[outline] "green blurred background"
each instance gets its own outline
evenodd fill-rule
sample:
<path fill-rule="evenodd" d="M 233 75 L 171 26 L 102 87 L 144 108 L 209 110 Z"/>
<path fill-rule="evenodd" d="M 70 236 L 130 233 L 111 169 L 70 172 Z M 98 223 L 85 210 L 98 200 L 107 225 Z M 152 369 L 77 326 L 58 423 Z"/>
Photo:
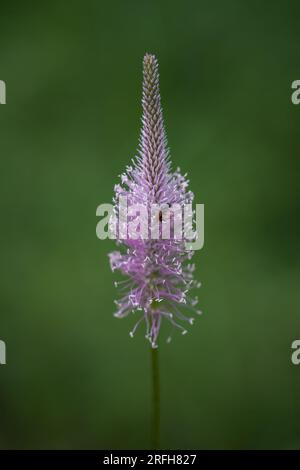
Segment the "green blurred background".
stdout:
<path fill-rule="evenodd" d="M 133 340 L 127 335 L 135 319 L 118 320 L 113 317 L 115 292 L 107 255 L 115 243 L 96 239 L 96 206 L 111 201 L 118 177 L 135 153 L 139 136 L 142 56 L 146 51 L 157 54 L 160 64 L 162 98 L 173 163 L 189 173 L 196 201 L 205 203 L 205 249 L 196 253 L 197 277 L 201 280 L 200 305 L 204 312 L 187 336 L 175 335 L 171 344 L 160 343 L 163 448 L 284 448 L 300 448 L 300 366 L 291 365 L 291 342 L 300 337 L 299 300 L 299 138 L 300 108 L 291 104 L 291 82 L 300 78 L 299 55 L 299 1 L 292 1 L 129 1 L 62 1 L 47 2 L 1 2 L 0 59 L 0 78 L 7 83 L 7 105 L 0 106 L 1 196 L 1 307 L 0 338 L 7 343 L 7 366 L 0 366 L 0 448 L 148 448 L 150 436 L 150 353 L 141 330 Z"/>

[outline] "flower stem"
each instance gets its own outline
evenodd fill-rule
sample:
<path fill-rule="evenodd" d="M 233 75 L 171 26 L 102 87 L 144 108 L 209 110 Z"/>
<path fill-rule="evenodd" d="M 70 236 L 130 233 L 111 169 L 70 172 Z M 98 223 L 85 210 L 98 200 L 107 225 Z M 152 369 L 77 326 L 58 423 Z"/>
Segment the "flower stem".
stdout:
<path fill-rule="evenodd" d="M 153 449 L 159 450 L 160 446 L 160 391 L 159 368 L 159 363 L 158 348 L 151 348 L 151 354 L 152 376 L 152 415 L 153 419 L 152 424 L 152 437 Z"/>

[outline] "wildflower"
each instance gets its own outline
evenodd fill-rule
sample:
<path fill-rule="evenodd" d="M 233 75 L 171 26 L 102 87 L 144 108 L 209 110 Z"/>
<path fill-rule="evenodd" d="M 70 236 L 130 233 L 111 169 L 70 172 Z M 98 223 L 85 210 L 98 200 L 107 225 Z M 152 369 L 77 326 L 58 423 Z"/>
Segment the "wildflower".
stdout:
<path fill-rule="evenodd" d="M 114 206 L 118 228 L 117 242 L 126 252 L 115 251 L 109 254 L 112 270 L 118 270 L 128 277 L 117 284 L 124 295 L 116 302 L 117 308 L 116 317 L 122 318 L 133 312 L 137 312 L 139 319 L 130 333 L 132 337 L 141 323 L 146 324 L 146 336 L 153 348 L 157 347 L 157 342 L 162 320 L 168 320 L 174 328 L 180 329 L 184 335 L 187 331 L 183 324 L 193 324 L 194 318 L 182 313 L 183 310 L 201 314 L 195 307 L 199 299 L 190 297 L 189 293 L 192 288 L 200 286 L 193 278 L 194 265 L 190 263 L 193 252 L 186 249 L 184 235 L 182 239 L 175 237 L 174 230 L 176 222 L 180 223 L 180 213 L 173 214 L 169 238 L 161 238 L 164 227 L 163 212 L 174 205 L 181 207 L 192 202 L 193 194 L 187 189 L 188 183 L 186 176 L 182 176 L 179 169 L 172 173 L 166 134 L 164 126 L 159 87 L 158 62 L 154 55 L 146 54 L 143 61 L 142 125 L 138 153 L 132 164 L 121 177 L 121 183 L 115 186 Z M 138 236 L 128 236 L 127 221 L 121 220 L 118 202 L 121 198 L 126 199 L 130 215 L 130 208 L 138 206 L 147 208 L 139 219 L 146 223 L 147 234 L 139 232 Z M 149 221 L 154 222 L 158 228 L 158 238 L 148 238 Z M 152 211 L 153 206 L 159 206 L 158 218 Z M 128 217 L 132 223 L 136 222 L 136 217 L 133 213 Z"/>

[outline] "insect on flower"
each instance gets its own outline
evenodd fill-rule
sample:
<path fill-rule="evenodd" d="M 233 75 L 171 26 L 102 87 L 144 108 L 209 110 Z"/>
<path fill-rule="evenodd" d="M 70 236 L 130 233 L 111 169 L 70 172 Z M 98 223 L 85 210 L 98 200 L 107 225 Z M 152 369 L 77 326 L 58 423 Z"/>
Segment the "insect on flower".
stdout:
<path fill-rule="evenodd" d="M 142 126 L 138 151 L 138 155 L 133 159 L 133 165 L 126 168 L 126 172 L 121 177 L 121 183 L 115 186 L 114 211 L 118 226 L 117 242 L 124 250 L 110 253 L 110 262 L 112 270 L 118 270 L 128 278 L 116 284 L 124 294 L 116 302 L 117 308 L 116 317 L 122 318 L 135 311 L 140 315 L 130 335 L 134 335 L 139 325 L 143 323 L 146 325 L 146 336 L 153 348 L 157 347 L 158 337 L 162 321 L 168 320 L 173 328 L 180 329 L 183 335 L 187 332 L 184 324 L 193 324 L 194 318 L 183 312 L 201 313 L 196 307 L 199 299 L 190 296 L 190 290 L 201 285 L 194 280 L 193 274 L 195 266 L 189 262 L 194 252 L 185 248 L 185 237 L 177 237 L 175 228 L 182 225 L 182 210 L 185 204 L 191 204 L 194 195 L 187 189 L 188 182 L 178 169 L 172 173 L 169 152 L 163 118 L 159 86 L 158 62 L 154 55 L 146 54 L 143 61 Z M 120 216 L 119 199 L 126 200 L 130 223 L 136 228 L 135 233 L 128 231 L 127 221 Z M 164 236 L 166 212 L 170 217 L 170 228 L 168 236 Z M 157 231 L 153 237 L 153 224 Z M 147 231 L 141 229 L 141 225 L 145 226 Z M 135 210 L 139 207 L 139 215 Z M 170 210 L 175 207 L 180 210 Z M 152 235 L 148 237 L 150 230 Z M 167 340 L 171 340 L 171 334 Z"/>

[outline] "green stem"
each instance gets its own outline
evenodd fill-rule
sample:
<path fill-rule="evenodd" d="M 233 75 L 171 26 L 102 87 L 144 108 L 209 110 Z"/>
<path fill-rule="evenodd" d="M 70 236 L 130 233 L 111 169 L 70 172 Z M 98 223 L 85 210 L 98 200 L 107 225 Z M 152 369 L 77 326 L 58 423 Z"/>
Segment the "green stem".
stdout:
<path fill-rule="evenodd" d="M 152 397 L 153 407 L 152 414 L 153 418 L 152 427 L 152 435 L 153 449 L 159 450 L 160 444 L 160 390 L 159 367 L 159 363 L 158 348 L 151 348 L 151 353 L 152 375 Z"/>

